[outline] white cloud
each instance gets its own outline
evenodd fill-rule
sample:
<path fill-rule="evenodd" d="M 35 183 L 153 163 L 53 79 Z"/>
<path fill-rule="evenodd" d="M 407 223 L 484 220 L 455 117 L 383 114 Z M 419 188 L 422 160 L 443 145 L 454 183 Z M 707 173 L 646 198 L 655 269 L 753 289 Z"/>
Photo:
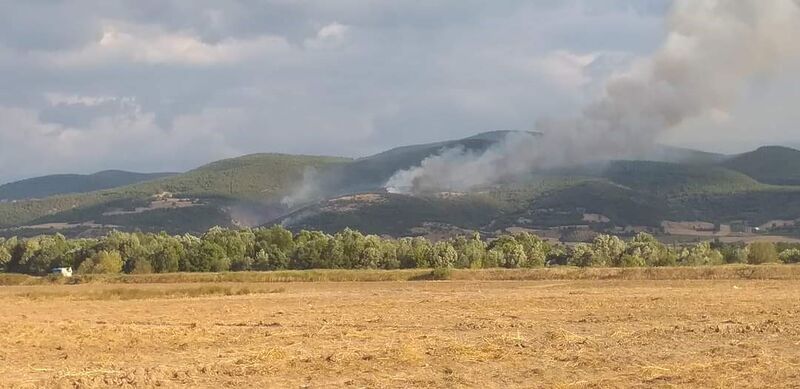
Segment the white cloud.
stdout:
<path fill-rule="evenodd" d="M 59 171 L 94 171 L 109 168 L 144 170 L 181 170 L 223 156 L 266 151 L 361 156 L 396 145 L 455 138 L 490 129 L 530 129 L 539 117 L 573 114 L 601 81 L 639 56 L 645 56 L 663 42 L 664 7 L 639 2 L 586 0 L 543 2 L 516 1 L 368 2 L 349 0 L 328 0 L 321 2 L 265 0 L 256 7 L 240 2 L 162 0 L 158 2 L 108 0 L 60 4 L 0 1 L 0 180 Z M 771 120 L 769 136 L 776 140 L 788 138 L 790 120 Z M 763 118 L 771 105 L 786 105 L 776 93 L 763 96 Z M 729 122 L 745 122 L 746 114 L 733 112 Z M 689 130 L 678 139 L 692 139 Z"/>
<path fill-rule="evenodd" d="M 237 155 L 237 151 L 228 145 L 222 129 L 236 123 L 237 113 L 212 110 L 182 117 L 170 131 L 165 131 L 158 127 L 152 114 L 140 112 L 133 114 L 98 117 L 88 125 L 79 129 L 40 121 L 36 111 L 0 106 L 0 116 L 8 126 L 13 126 L 17 131 L 0 131 L 0 144 L 14 146 L 13 152 L 0 153 L 0 177 L 19 178 L 45 172 L 93 172 L 99 170 L 98 166 L 108 168 L 123 168 L 133 170 L 165 171 L 177 168 L 187 169 L 210 160 Z M 186 149 L 194 150 L 198 154 L 178 152 Z"/>
<path fill-rule="evenodd" d="M 333 22 L 324 26 L 319 29 L 314 37 L 305 40 L 305 46 L 311 48 L 317 49 L 324 48 L 330 48 L 337 47 L 343 44 L 350 27 L 337 22 Z"/>
<path fill-rule="evenodd" d="M 41 56 L 47 61 L 62 67 L 77 67 L 101 65 L 105 63 L 125 61 L 148 64 L 208 65 L 237 63 L 268 52 L 278 53 L 289 49 L 289 44 L 284 38 L 273 36 L 261 36 L 251 39 L 236 39 L 230 38 L 214 43 L 205 42 L 190 33 L 178 31 L 167 31 L 161 28 L 139 25 L 117 21 L 108 21 L 103 25 L 102 33 L 98 39 L 81 48 L 71 50 L 42 52 Z"/>
<path fill-rule="evenodd" d="M 68 94 L 56 92 L 48 92 L 43 94 L 45 98 L 52 106 L 61 105 L 73 105 L 96 106 L 112 102 L 119 102 L 127 104 L 135 103 L 135 98 L 133 97 L 96 96 L 91 96 L 72 94 Z"/>

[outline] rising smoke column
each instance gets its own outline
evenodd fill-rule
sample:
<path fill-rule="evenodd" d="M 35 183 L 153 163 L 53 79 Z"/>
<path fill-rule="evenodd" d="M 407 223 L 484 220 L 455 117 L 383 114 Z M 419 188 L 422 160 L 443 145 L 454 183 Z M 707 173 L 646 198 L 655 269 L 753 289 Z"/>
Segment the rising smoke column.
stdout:
<path fill-rule="evenodd" d="M 797 57 L 800 52 L 800 0 L 679 0 L 674 3 L 667 22 L 668 34 L 662 47 L 650 57 L 637 61 L 627 72 L 613 76 L 606 84 L 603 96 L 583 109 L 580 116 L 539 122 L 536 127 L 546 134 L 541 138 L 507 140 L 481 154 L 475 154 L 460 150 L 448 150 L 424 160 L 419 167 L 397 172 L 387 183 L 387 188 L 414 193 L 438 188 L 444 190 L 463 190 L 498 182 L 504 177 L 537 168 L 544 168 L 602 160 L 640 156 L 652 149 L 659 136 L 687 119 L 715 111 L 726 112 L 734 104 L 749 79 L 757 75 L 768 75 Z"/>

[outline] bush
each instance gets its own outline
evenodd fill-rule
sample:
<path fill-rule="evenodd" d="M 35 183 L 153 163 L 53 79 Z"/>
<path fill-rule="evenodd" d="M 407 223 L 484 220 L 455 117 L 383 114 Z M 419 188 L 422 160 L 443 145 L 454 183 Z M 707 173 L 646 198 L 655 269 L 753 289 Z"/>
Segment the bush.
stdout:
<path fill-rule="evenodd" d="M 434 280 L 447 280 L 451 279 L 452 275 L 452 273 L 451 268 L 447 267 L 439 267 L 434 269 L 431 273 L 431 279 Z"/>
<path fill-rule="evenodd" d="M 749 245 L 749 254 L 747 260 L 748 264 L 756 264 L 773 263 L 778 261 L 778 255 L 777 250 L 774 244 L 770 242 L 755 242 Z"/>
<path fill-rule="evenodd" d="M 152 264 L 148 260 L 144 259 L 140 259 L 133 261 L 133 265 L 129 272 L 132 274 L 149 274 L 154 272 Z"/>
<path fill-rule="evenodd" d="M 749 255 L 749 249 L 747 246 L 741 247 L 734 245 L 726 245 L 721 248 L 721 253 L 723 254 L 724 262 L 729 264 L 734 263 L 747 263 Z"/>
<path fill-rule="evenodd" d="M 790 249 L 782 252 L 779 256 L 780 260 L 785 263 L 800 263 L 800 249 Z"/>

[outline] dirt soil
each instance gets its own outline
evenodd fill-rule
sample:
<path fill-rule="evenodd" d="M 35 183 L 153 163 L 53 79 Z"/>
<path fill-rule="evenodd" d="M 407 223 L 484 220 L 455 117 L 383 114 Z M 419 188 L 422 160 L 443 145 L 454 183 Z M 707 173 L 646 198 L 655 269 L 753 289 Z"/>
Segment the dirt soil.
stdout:
<path fill-rule="evenodd" d="M 186 284 L 0 287 L 0 386 L 21 387 L 302 387 L 306 388 L 347 387 L 530 387 L 597 388 L 618 387 L 800 387 L 800 281 L 737 281 L 581 281 L 489 282 L 485 281 L 318 283 L 271 284 L 272 291 L 257 292 L 266 284 L 252 284 L 253 294 L 185 296 L 168 292 L 170 288 L 189 288 Z M 119 288 L 148 289 L 125 300 Z M 116 288 L 105 295 L 102 288 Z"/>

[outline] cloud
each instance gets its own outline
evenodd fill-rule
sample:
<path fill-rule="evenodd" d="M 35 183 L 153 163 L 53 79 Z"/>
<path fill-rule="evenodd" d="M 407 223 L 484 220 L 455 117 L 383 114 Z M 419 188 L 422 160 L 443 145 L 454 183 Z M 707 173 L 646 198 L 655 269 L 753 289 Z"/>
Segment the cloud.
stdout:
<path fill-rule="evenodd" d="M 111 168 L 142 170 L 183 170 L 220 157 L 262 151 L 363 156 L 392 146 L 460 137 L 488 129 L 530 129 L 541 117 L 568 115 L 600 92 L 603 80 L 636 59 L 651 54 L 663 39 L 667 0 L 642 2 L 630 0 L 511 1 L 447 0 L 432 2 L 366 2 L 355 0 L 302 1 L 254 0 L 232 2 L 167 0 L 0 2 L 0 169 L 0 181 L 57 171 L 90 171 Z M 770 135 L 775 142 L 788 137 L 775 130 Z M 733 112 L 732 121 L 743 121 Z"/>
<path fill-rule="evenodd" d="M 254 39 L 242 40 L 229 38 L 215 43 L 204 42 L 197 37 L 185 32 L 172 32 L 157 28 L 115 21 L 103 23 L 102 33 L 96 41 L 90 42 L 79 49 L 62 51 L 46 51 L 41 53 L 42 60 L 59 68 L 82 67 L 94 67 L 106 64 L 122 62 L 139 63 L 152 65 L 165 64 L 209 66 L 207 65 L 237 63 L 270 51 L 277 54 L 288 49 L 288 44 L 284 38 L 272 36 L 262 36 Z"/>
<path fill-rule="evenodd" d="M 334 22 L 321 27 L 318 31 L 315 37 L 306 39 L 305 46 L 311 48 L 315 48 L 336 47 L 342 44 L 349 29 L 349 27 L 338 22 Z"/>

